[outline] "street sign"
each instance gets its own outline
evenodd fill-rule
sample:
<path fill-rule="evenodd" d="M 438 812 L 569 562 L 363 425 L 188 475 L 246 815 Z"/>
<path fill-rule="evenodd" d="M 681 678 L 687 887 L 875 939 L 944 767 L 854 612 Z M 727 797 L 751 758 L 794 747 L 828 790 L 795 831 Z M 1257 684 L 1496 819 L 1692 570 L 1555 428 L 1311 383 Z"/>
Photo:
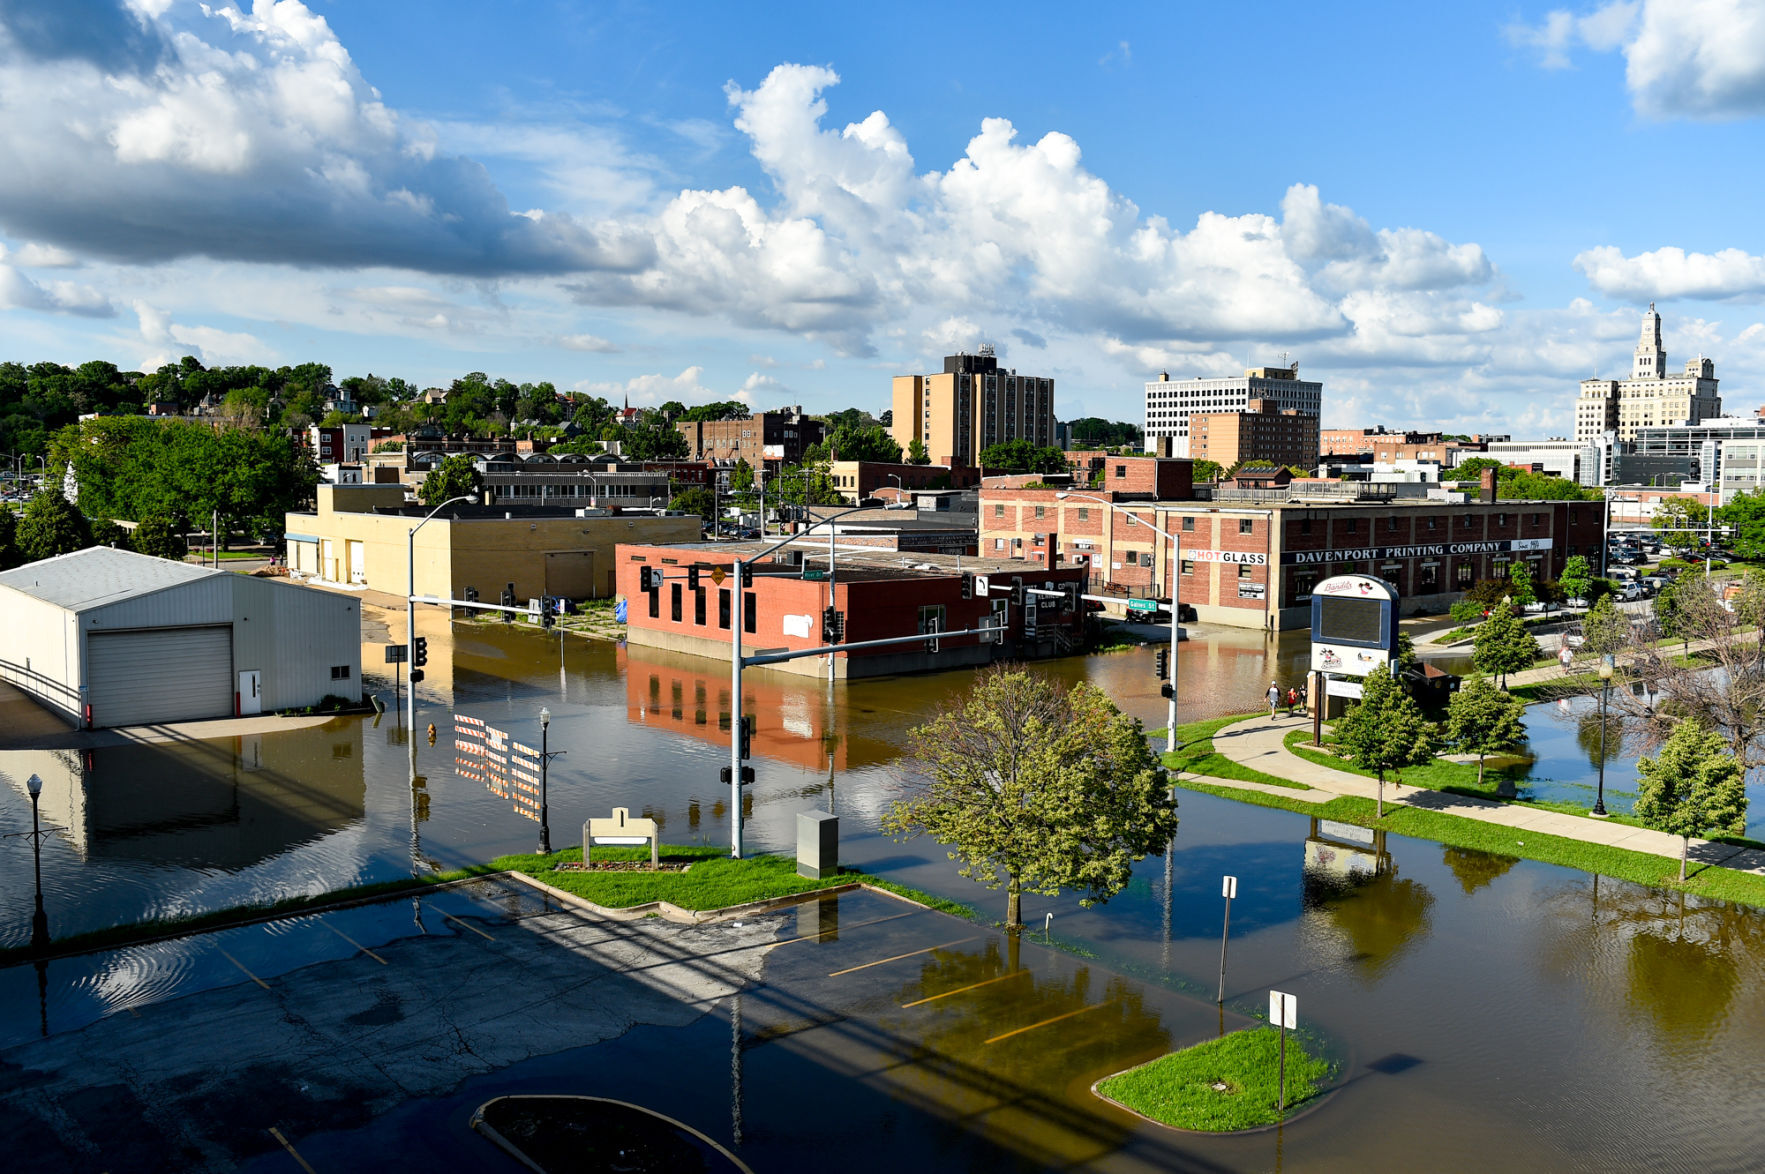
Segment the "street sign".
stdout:
<path fill-rule="evenodd" d="M 990 589 L 989 577 L 982 575 L 976 575 L 974 579 L 974 589 L 976 598 L 986 599 Z"/>
<path fill-rule="evenodd" d="M 712 569 L 709 576 L 714 584 L 721 585 L 729 575 L 722 566 L 718 566 Z"/>
<path fill-rule="evenodd" d="M 389 644 L 384 647 L 384 663 L 406 663 L 408 655 L 408 646 L 404 644 Z"/>
<path fill-rule="evenodd" d="M 1127 604 L 1127 610 L 1134 612 L 1153 612 L 1157 610 L 1157 602 L 1152 599 L 1128 599 Z"/>
<path fill-rule="evenodd" d="M 1228 899 L 1236 898 L 1238 878 L 1228 875 L 1223 877 L 1222 896 Z"/>
<path fill-rule="evenodd" d="M 1296 999 L 1294 995 L 1271 990 L 1269 1004 L 1269 1018 L 1271 1025 L 1289 1030 L 1296 1029 Z"/>
<path fill-rule="evenodd" d="M 805 570 L 802 577 L 806 580 L 815 581 L 824 581 L 827 577 L 827 572 L 819 570 Z"/>

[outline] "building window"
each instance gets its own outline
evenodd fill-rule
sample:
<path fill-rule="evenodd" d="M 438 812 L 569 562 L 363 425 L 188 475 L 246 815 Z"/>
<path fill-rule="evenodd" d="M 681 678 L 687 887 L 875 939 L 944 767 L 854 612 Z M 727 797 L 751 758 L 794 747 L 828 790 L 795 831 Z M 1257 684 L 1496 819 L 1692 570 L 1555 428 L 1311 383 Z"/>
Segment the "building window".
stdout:
<path fill-rule="evenodd" d="M 1003 504 L 995 504 L 993 515 L 996 518 L 1003 518 L 1005 511 Z"/>
<path fill-rule="evenodd" d="M 1184 517 L 1182 520 L 1181 529 L 1185 532 L 1193 532 L 1195 528 L 1195 519 L 1192 517 Z"/>
<path fill-rule="evenodd" d="M 1035 506 L 1034 515 L 1036 519 L 1043 519 L 1045 516 L 1045 507 L 1042 505 Z"/>
<path fill-rule="evenodd" d="M 1426 519 L 1426 528 L 1430 530 L 1435 530 L 1437 527 L 1438 519 L 1431 516 Z"/>
<path fill-rule="evenodd" d="M 757 598 L 754 592 L 743 592 L 744 616 L 743 628 L 746 633 L 757 633 Z"/>
<path fill-rule="evenodd" d="M 1088 521 L 1089 517 L 1089 511 L 1088 507 L 1079 507 L 1077 511 L 1077 520 L 1081 522 Z"/>
<path fill-rule="evenodd" d="M 1538 513 L 1533 513 L 1531 516 L 1531 524 L 1535 526 L 1540 524 L 1542 515 Z"/>
<path fill-rule="evenodd" d="M 1358 519 L 1348 519 L 1345 528 L 1347 533 L 1356 533 L 1358 530 Z"/>
<path fill-rule="evenodd" d="M 647 592 L 649 603 L 649 618 L 659 618 L 660 612 L 660 594 L 659 590 L 652 590 Z"/>
<path fill-rule="evenodd" d="M 1426 591 L 1438 589 L 1438 565 L 1424 565 L 1419 570 L 1419 589 Z"/>
<path fill-rule="evenodd" d="M 330 675 L 332 680 L 347 680 L 351 679 L 351 665 L 331 666 Z"/>
<path fill-rule="evenodd" d="M 1241 518 L 1238 522 L 1238 534 L 1245 535 L 1253 533 L 1254 525 L 1254 520 L 1249 518 Z"/>
<path fill-rule="evenodd" d="M 671 603 L 671 620 L 677 623 L 681 621 L 683 612 L 682 603 L 682 585 L 677 582 L 670 585 Z"/>
<path fill-rule="evenodd" d="M 1184 576 L 1189 576 L 1193 575 L 1195 567 L 1194 561 L 1189 559 L 1183 559 L 1180 563 L 1180 574 Z"/>
<path fill-rule="evenodd" d="M 1492 577 L 1501 580 L 1506 580 L 1509 576 L 1509 560 L 1505 557 L 1498 556 L 1492 562 Z"/>
<path fill-rule="evenodd" d="M 1253 569 L 1251 565 L 1247 563 L 1240 563 L 1238 566 L 1238 576 L 1239 580 L 1248 580 L 1253 578 Z"/>
<path fill-rule="evenodd" d="M 1456 579 L 1458 586 L 1461 590 L 1469 588 L 1473 582 L 1473 565 L 1469 562 L 1460 562 L 1456 569 Z"/>
<path fill-rule="evenodd" d="M 1127 472 L 1127 466 L 1124 464 L 1118 464 L 1115 468 L 1115 477 L 1118 479 L 1125 479 Z"/>
<path fill-rule="evenodd" d="M 1508 517 L 1505 513 L 1498 513 L 1496 516 L 1496 526 L 1501 527 L 1506 526 Z"/>
<path fill-rule="evenodd" d="M 1312 532 L 1312 521 L 1309 519 L 1302 519 L 1300 523 L 1300 529 L 1299 531 L 1301 535 L 1310 535 Z"/>
<path fill-rule="evenodd" d="M 706 592 L 701 589 L 694 592 L 694 625 L 703 626 L 706 622 Z"/>
<path fill-rule="evenodd" d="M 1395 515 L 1388 517 L 1388 531 L 1396 532 L 1399 528 L 1399 522 L 1397 517 Z"/>
<path fill-rule="evenodd" d="M 718 592 L 719 606 L 718 625 L 721 629 L 728 630 L 731 625 L 731 592 L 727 589 L 723 589 Z"/>

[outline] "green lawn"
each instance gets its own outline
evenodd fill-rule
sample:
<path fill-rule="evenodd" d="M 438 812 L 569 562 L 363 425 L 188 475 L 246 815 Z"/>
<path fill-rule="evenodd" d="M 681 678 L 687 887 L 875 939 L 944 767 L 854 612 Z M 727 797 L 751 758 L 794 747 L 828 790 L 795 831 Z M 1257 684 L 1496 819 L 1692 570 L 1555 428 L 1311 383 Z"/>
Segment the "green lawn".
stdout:
<path fill-rule="evenodd" d="M 1226 726 L 1261 714 L 1240 714 L 1210 720 L 1183 724 L 1178 727 L 1177 750 L 1164 754 L 1163 765 L 1170 769 L 1302 790 L 1307 789 L 1304 784 L 1275 776 L 1246 767 L 1218 753 L 1212 743 L 1213 735 Z M 1155 736 L 1164 731 L 1153 731 Z"/>
<path fill-rule="evenodd" d="M 1243 1030 L 1170 1054 L 1099 1082 L 1098 1091 L 1108 1098 L 1169 1126 L 1196 1131 L 1227 1132 L 1274 1124 L 1285 1118 L 1278 1109 L 1279 1033 L 1271 1027 Z M 1296 1033 L 1289 1032 L 1286 1041 L 1286 1117 L 1320 1093 L 1336 1071 L 1334 1065 L 1307 1052 Z"/>
<path fill-rule="evenodd" d="M 557 871 L 556 864 L 582 861 L 580 846 L 548 855 L 524 854 L 498 857 L 488 865 L 493 870 L 517 871 L 607 908 L 625 908 L 662 900 L 691 911 L 706 911 L 824 889 L 860 881 L 896 893 L 948 913 L 972 919 L 981 917 L 976 909 L 852 870 L 844 870 L 837 876 L 815 880 L 797 876 L 793 857 L 777 855 L 757 855 L 734 861 L 724 847 L 663 845 L 660 853 L 663 863 L 690 863 L 686 872 L 599 872 Z M 594 860 L 648 860 L 647 848 L 596 848 Z"/>

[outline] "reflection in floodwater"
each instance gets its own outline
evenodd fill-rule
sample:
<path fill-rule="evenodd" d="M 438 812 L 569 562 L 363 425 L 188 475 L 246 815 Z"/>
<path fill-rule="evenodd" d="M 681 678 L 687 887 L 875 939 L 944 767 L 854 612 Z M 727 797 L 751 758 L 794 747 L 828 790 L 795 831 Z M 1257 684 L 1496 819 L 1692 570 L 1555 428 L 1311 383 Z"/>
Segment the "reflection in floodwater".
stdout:
<path fill-rule="evenodd" d="M 1465 894 L 1470 895 L 1504 875 L 1519 862 L 1518 858 L 1480 851 L 1449 847 L 1443 849 L 1443 861 L 1458 880 Z"/>
<path fill-rule="evenodd" d="M 1417 881 L 1399 878 L 1386 844 L 1386 832 L 1312 818 L 1311 835 L 1306 839 L 1303 890 L 1306 930 L 1313 941 L 1352 963 L 1357 974 L 1367 982 L 1377 978 L 1417 939 L 1428 932 L 1433 895 Z"/>

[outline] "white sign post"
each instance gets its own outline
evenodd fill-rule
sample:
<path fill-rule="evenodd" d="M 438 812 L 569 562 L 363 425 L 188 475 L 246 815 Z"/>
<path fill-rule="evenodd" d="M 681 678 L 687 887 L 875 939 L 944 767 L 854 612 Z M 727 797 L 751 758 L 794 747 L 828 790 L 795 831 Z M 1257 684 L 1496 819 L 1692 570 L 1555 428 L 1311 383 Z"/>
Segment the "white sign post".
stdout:
<path fill-rule="evenodd" d="M 1296 1028 L 1296 996 L 1271 990 L 1269 1005 L 1269 1019 L 1279 1028 L 1279 1094 L 1278 1111 L 1284 1113 L 1285 1105 L 1285 1035 L 1287 1030 Z"/>
<path fill-rule="evenodd" d="M 1236 876 L 1225 875 L 1222 882 L 1222 895 L 1225 901 L 1225 907 L 1222 937 L 1218 996 L 1216 1002 L 1223 1005 L 1223 996 L 1227 956 L 1227 945 L 1229 934 L 1230 910 L 1232 899 L 1236 896 L 1237 880 Z"/>

